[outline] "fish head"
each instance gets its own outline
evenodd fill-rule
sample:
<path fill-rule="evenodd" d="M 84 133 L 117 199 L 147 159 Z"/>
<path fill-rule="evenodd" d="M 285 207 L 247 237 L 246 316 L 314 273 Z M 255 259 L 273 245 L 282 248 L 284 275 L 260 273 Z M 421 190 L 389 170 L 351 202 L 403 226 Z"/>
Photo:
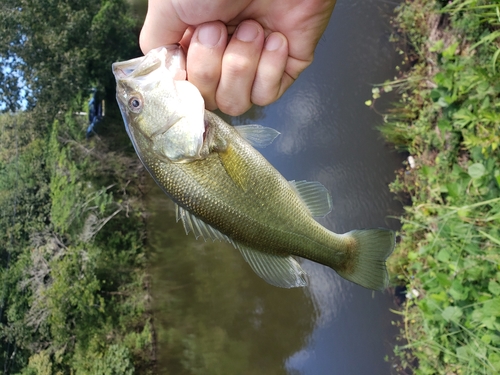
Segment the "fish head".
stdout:
<path fill-rule="evenodd" d="M 167 158 L 172 162 L 187 162 L 201 158 L 200 153 L 203 145 L 205 128 L 204 113 L 204 101 L 198 89 L 192 84 L 186 80 L 185 57 L 181 48 L 177 44 L 153 49 L 144 56 L 126 61 L 113 63 L 112 68 L 117 84 L 117 99 L 127 131 L 140 158 L 146 146 L 148 152 L 154 152 L 158 157 Z"/>

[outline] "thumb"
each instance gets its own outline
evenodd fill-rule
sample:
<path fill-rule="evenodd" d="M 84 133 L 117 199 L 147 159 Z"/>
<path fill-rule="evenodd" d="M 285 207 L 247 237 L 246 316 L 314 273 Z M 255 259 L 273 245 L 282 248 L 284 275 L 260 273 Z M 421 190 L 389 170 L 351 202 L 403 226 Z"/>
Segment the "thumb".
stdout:
<path fill-rule="evenodd" d="M 144 54 L 155 48 L 166 45 L 173 44 L 180 42 L 188 26 L 180 18 L 171 2 L 167 0 L 149 0 L 147 13 L 139 39 L 140 48 Z"/>

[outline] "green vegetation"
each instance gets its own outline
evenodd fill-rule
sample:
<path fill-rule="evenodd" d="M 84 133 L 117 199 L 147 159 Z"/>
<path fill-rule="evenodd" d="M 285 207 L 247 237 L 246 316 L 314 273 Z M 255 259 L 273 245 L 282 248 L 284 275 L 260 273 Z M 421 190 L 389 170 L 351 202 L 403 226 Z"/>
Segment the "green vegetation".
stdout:
<path fill-rule="evenodd" d="M 118 59 L 128 57 L 132 51 L 135 56 L 139 53 L 137 43 L 137 22 L 127 11 L 125 0 L 88 0 L 83 2 L 67 0 L 4 0 L 0 9 L 0 34 L 2 38 L 0 42 L 0 56 L 2 67 L 0 71 L 0 97 L 7 110 L 14 111 L 24 107 L 40 111 L 40 115 L 46 114 L 48 121 L 61 110 L 66 111 L 72 99 L 83 89 L 88 89 L 92 84 L 102 90 L 114 87 L 114 79 L 110 71 L 110 65 Z M 114 92 L 109 92 L 109 98 L 114 98 Z"/>
<path fill-rule="evenodd" d="M 400 173 L 391 189 L 409 204 L 402 219 L 401 241 L 391 261 L 392 274 L 398 275 L 395 283 L 407 285 L 408 298 L 402 311 L 401 344 L 396 350 L 402 368 L 412 368 L 415 374 L 491 374 L 500 372 L 500 44 L 500 5 L 496 1 L 473 0 L 438 1 L 408 0 L 398 7 L 395 22 L 400 32 L 398 38 L 405 38 L 412 50 L 406 54 L 407 71 L 394 81 L 385 83 L 374 90 L 374 100 L 382 92 L 398 89 L 402 98 L 394 110 L 386 116 L 386 122 L 381 129 L 388 140 L 409 153 L 415 161 Z"/>
<path fill-rule="evenodd" d="M 136 55 L 137 41 L 135 22 L 123 0 L 55 1 L 7 0 L 1 6 L 0 76 L 1 108 L 0 124 L 0 372 L 12 374 L 152 374 L 154 362 L 153 334 L 144 242 L 145 230 L 141 193 L 142 169 L 126 138 L 119 112 L 114 103 L 114 83 L 110 68 L 111 62 Z M 99 135 L 85 140 L 87 117 L 77 114 L 85 111 L 90 87 L 97 87 L 107 100 L 106 117 L 99 127 Z"/>
<path fill-rule="evenodd" d="M 147 373 L 152 357 L 152 330 L 148 297 L 145 257 L 143 246 L 144 227 L 139 187 L 140 175 L 136 158 L 110 151 L 102 140 L 85 141 L 86 118 L 78 118 L 69 111 L 63 122 L 54 121 L 50 134 L 38 132 L 36 120 L 29 113 L 5 114 L 0 117 L 2 153 L 0 157 L 0 225 L 1 261 L 0 280 L 2 284 L 0 342 L 2 349 L 2 361 L 11 373 L 30 374 L 51 373 L 102 374 L 132 374 L 134 370 L 143 367 L 143 373 Z"/>

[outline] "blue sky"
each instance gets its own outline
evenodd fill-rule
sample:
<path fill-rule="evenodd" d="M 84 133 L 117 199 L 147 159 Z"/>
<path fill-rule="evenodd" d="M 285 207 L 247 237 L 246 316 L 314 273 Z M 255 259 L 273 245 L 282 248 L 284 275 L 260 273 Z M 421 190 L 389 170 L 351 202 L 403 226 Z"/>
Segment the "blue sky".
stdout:
<path fill-rule="evenodd" d="M 17 87 L 20 88 L 20 99 L 18 102 L 21 110 L 25 110 L 28 103 L 26 99 L 30 92 L 31 91 L 24 80 L 21 72 L 17 70 L 13 70 L 11 66 L 12 64 L 17 63 L 22 64 L 21 60 L 17 58 L 11 57 L 7 60 L 1 57 L 0 58 L 0 65 L 3 75 L 13 75 L 17 77 Z M 4 111 L 6 109 L 7 103 L 5 99 L 0 97 L 0 111 Z"/>

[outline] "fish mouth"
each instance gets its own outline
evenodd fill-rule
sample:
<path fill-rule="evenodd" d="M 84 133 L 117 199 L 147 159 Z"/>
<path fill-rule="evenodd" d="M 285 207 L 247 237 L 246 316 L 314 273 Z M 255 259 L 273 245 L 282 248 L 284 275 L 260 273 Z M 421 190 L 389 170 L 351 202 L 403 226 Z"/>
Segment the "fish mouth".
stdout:
<path fill-rule="evenodd" d="M 161 46 L 150 51 L 146 54 L 147 55 L 120 62 L 116 62 L 112 64 L 112 70 L 117 82 L 128 79 L 140 78 L 163 66 L 172 72 L 175 80 L 186 80 L 186 63 L 183 51 L 179 44 L 171 44 L 173 45 Z"/>
<path fill-rule="evenodd" d="M 157 74 L 169 74 L 173 80 L 186 80 L 186 66 L 185 55 L 180 44 L 172 44 L 153 49 L 143 56 L 120 62 L 116 62 L 112 64 L 112 71 L 117 84 L 117 99 L 120 104 L 126 105 L 128 93 L 136 91 L 138 87 L 146 89 L 156 82 Z"/>
<path fill-rule="evenodd" d="M 115 77 L 116 81 L 123 80 L 123 79 L 131 77 L 137 68 L 144 59 L 144 57 L 138 57 L 133 59 L 125 61 L 120 62 L 116 62 L 112 64 L 112 70 Z"/>

